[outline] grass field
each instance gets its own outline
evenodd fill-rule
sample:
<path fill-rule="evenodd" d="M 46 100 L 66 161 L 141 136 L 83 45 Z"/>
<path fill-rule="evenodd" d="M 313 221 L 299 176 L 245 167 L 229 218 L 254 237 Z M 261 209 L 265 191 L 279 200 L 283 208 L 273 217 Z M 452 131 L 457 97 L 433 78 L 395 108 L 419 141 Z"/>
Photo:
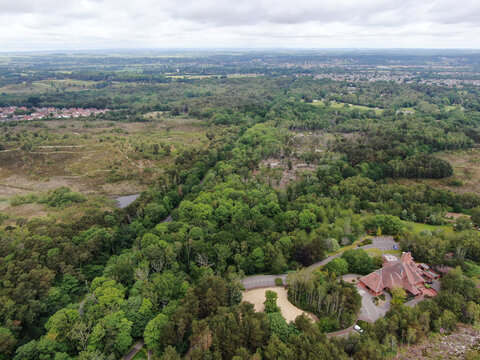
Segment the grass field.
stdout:
<path fill-rule="evenodd" d="M 366 107 L 368 106 L 350 104 L 338 102 L 331 102 L 329 106 L 329 107 L 339 109 L 346 107 L 353 108 L 351 109 L 356 108 L 363 111 L 368 111 L 372 110 L 374 111 L 376 115 L 380 115 L 383 113 L 384 109 L 374 108 Z M 317 106 L 325 106 L 324 102 L 322 101 L 315 101 L 311 104 Z"/>
<path fill-rule="evenodd" d="M 439 229 L 443 230 L 447 233 L 452 233 L 453 231 L 453 227 L 448 225 L 432 225 L 407 221 L 403 221 L 403 222 L 408 230 L 412 231 L 415 233 L 419 233 L 424 230 L 434 231 L 435 230 Z"/>
<path fill-rule="evenodd" d="M 12 84 L 0 87 L 0 93 L 23 94 L 37 93 L 41 93 L 71 91 L 76 91 L 88 89 L 91 89 L 95 83 L 94 81 L 86 81 L 70 79 L 64 80 L 47 80 L 35 81 L 31 83 Z"/>
<path fill-rule="evenodd" d="M 462 107 L 455 105 L 448 105 L 443 108 L 447 111 L 450 111 L 458 109 L 462 110 Z"/>
<path fill-rule="evenodd" d="M 388 250 L 384 251 L 377 248 L 373 248 L 371 249 L 367 249 L 366 252 L 371 256 L 381 256 L 384 254 L 388 254 L 397 255 L 401 254 L 401 250 Z"/>

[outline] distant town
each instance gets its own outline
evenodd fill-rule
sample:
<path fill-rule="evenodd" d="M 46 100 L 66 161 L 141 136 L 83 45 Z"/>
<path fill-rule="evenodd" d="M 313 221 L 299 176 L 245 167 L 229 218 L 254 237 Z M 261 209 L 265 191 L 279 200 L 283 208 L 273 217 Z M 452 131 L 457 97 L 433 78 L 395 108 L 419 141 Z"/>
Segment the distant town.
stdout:
<path fill-rule="evenodd" d="M 102 114 L 104 114 L 111 109 L 81 108 L 63 108 L 61 109 L 52 107 L 32 108 L 11 106 L 0 108 L 0 121 L 21 120 L 37 120 L 47 118 L 75 118 L 88 116 Z"/>

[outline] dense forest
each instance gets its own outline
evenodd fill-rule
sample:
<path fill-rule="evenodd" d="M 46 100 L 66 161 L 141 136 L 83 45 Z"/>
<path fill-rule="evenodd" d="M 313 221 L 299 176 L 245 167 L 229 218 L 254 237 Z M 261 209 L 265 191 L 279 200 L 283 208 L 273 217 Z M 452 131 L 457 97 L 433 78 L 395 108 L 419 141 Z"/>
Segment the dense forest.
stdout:
<path fill-rule="evenodd" d="M 82 120 L 85 129 L 106 123 L 120 124 L 173 122 L 194 119 L 206 129 L 201 141 L 179 150 L 154 138 L 129 142 L 130 152 L 118 161 L 165 159 L 162 170 L 149 175 L 148 187 L 125 209 L 89 203 L 91 195 L 63 186 L 40 193 L 17 194 L 8 200 L 11 206 L 33 205 L 65 212 L 82 203 L 82 211 L 70 218 L 46 216 L 8 221 L 10 215 L 0 209 L 0 359 L 120 359 L 141 339 L 157 359 L 382 359 L 394 356 L 401 347 L 419 343 L 433 334 L 454 332 L 458 323 L 480 325 L 480 194 L 470 191 L 451 191 L 462 186 L 451 164 L 438 155 L 446 151 L 462 152 L 477 148 L 480 138 L 480 104 L 478 87 L 467 83 L 451 87 L 414 81 L 342 81 L 317 77 L 326 70 L 324 66 L 302 69 L 302 62 L 327 62 L 342 55 L 215 55 L 169 59 L 48 56 L 28 57 L 0 62 L 0 106 L 110 108 L 109 112 Z M 354 285 L 337 278 L 346 273 L 367 274 L 381 267 L 381 254 L 371 255 L 357 247 L 367 234 L 391 236 L 418 261 L 450 270 L 442 276 L 440 293 L 409 308 L 396 298 L 387 314 L 373 323 L 361 323 L 364 332 L 346 337 L 326 337 L 327 333 L 352 326 L 363 302 Z M 45 119 L 31 123 L 12 121 L 0 122 L 0 145 L 5 154 L 18 148 L 27 153 L 43 150 L 52 140 L 59 149 L 76 135 L 71 132 L 59 136 L 54 130 L 59 120 Z M 287 274 L 288 301 L 317 317 L 301 316 L 289 324 L 277 309 L 275 292 L 267 296 L 264 312 L 255 311 L 253 305 L 242 301 L 243 279 L 253 274 Z M 441 61 L 441 56 L 416 54 L 398 60 L 395 54 L 373 55 L 361 54 L 353 58 L 366 68 L 396 60 L 421 68 L 426 61 Z M 71 90 L 53 84 L 47 91 L 30 91 L 30 86 L 46 80 L 55 82 L 84 81 L 83 88 Z M 121 144 L 121 131 L 101 133 L 101 143 Z M 342 256 L 312 272 L 307 267 L 341 250 Z M 478 66 L 478 54 L 459 58 L 462 75 L 465 67 Z M 417 70 L 415 77 L 442 80 L 442 74 Z M 114 186 L 127 178 L 110 171 L 108 181 Z M 26 87 L 24 92 L 8 91 L 12 85 Z M 142 71 L 125 71 L 125 66 L 135 64 Z M 355 71 L 331 66 L 332 73 Z M 452 221 L 446 213 L 460 214 Z"/>

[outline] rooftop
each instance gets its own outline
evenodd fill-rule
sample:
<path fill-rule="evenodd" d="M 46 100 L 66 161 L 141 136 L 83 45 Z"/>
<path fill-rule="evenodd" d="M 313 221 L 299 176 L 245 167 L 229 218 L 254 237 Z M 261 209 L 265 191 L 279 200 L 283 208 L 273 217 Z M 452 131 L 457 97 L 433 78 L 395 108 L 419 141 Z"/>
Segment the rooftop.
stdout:
<path fill-rule="evenodd" d="M 384 263 L 382 268 L 372 273 L 361 278 L 360 281 L 373 291 L 377 293 L 383 291 L 385 288 L 390 289 L 397 287 L 401 287 L 414 295 L 421 293 L 417 286 L 423 283 L 422 273 L 414 263 L 410 252 L 404 252 L 400 261 L 396 259 L 393 261 L 388 260 L 386 255 L 383 257 L 388 261 Z"/>

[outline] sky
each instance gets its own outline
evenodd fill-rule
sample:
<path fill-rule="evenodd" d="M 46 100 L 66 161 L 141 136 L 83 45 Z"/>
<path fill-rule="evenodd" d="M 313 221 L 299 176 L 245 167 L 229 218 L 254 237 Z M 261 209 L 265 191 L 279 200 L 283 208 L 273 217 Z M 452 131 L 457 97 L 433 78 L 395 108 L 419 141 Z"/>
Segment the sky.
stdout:
<path fill-rule="evenodd" d="M 331 48 L 480 48 L 480 0 L 261 0 L 0 0 L 0 51 L 75 50 L 102 49 L 188 49 L 231 48 L 243 49 L 298 48 L 312 49 Z"/>

